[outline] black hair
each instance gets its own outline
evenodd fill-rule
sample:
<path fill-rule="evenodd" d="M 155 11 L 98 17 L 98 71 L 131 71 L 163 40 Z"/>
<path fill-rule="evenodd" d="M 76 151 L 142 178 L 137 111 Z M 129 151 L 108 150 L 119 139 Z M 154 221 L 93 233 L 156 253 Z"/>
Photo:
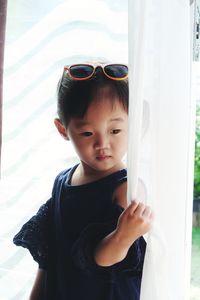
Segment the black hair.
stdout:
<path fill-rule="evenodd" d="M 123 105 L 124 109 L 128 112 L 128 80 L 112 80 L 106 77 L 103 73 L 100 68 L 97 68 L 95 74 L 89 79 L 80 81 L 71 79 L 68 75 L 63 76 L 59 82 L 57 92 L 57 112 L 60 119 L 63 124 L 67 127 L 69 123 L 71 118 L 75 117 L 79 118 L 83 118 L 90 104 L 98 98 L 100 98 L 102 93 L 106 93 L 109 97 L 113 103 L 117 100 Z"/>

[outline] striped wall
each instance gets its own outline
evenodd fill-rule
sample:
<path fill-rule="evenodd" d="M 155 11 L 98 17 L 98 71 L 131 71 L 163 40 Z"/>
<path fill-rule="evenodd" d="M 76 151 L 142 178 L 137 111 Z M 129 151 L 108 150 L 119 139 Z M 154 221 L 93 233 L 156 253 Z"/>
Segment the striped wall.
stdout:
<path fill-rule="evenodd" d="M 56 86 L 64 64 L 94 59 L 104 59 L 116 62 L 127 62 L 127 33 L 128 29 L 127 6 L 127 0 L 74 0 L 28 1 L 23 0 L 19 1 L 8 1 L 8 10 L 5 55 L 4 80 L 3 127 L 2 179 L 0 183 L 0 271 L 0 300 L 23 300 L 27 299 L 38 266 L 32 259 L 27 250 L 16 247 L 12 243 L 13 236 L 30 216 L 36 212 L 38 208 L 50 196 L 53 179 L 59 171 L 75 163 L 77 159 L 71 145 L 62 139 L 57 133 L 52 120 L 56 115 L 55 94 Z"/>

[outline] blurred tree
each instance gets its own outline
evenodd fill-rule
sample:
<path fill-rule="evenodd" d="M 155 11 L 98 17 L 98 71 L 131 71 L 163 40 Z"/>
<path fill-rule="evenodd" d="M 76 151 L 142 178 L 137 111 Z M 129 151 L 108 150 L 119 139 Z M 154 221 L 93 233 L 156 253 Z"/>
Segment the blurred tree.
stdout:
<path fill-rule="evenodd" d="M 199 198 L 200 200 L 200 105 L 197 105 L 196 116 L 196 131 L 195 148 L 195 157 L 194 174 L 194 198 Z"/>

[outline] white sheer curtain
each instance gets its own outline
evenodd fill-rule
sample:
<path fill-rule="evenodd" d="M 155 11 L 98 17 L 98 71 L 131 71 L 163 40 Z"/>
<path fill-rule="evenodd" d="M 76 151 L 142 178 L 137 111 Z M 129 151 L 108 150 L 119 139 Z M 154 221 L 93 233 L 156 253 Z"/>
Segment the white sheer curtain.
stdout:
<path fill-rule="evenodd" d="M 194 111 L 195 103 L 191 95 L 191 58 L 190 47 L 191 43 L 190 5 L 188 0 L 129 0 L 129 60 L 130 98 L 128 168 L 128 193 L 129 201 L 135 198 L 136 194 L 138 177 L 142 178 L 147 192 L 147 203 L 153 207 L 156 217 L 156 222 L 152 231 L 147 237 L 147 250 L 145 258 L 141 292 L 141 300 L 183 300 L 189 299 L 191 235 L 193 168 L 194 136 Z"/>

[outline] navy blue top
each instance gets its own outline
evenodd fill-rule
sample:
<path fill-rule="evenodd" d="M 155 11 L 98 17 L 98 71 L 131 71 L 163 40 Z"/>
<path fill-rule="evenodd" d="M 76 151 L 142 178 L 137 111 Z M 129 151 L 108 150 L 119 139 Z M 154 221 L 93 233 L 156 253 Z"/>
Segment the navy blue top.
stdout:
<path fill-rule="evenodd" d="M 41 206 L 37 214 L 30 219 L 22 228 L 13 240 L 15 244 L 28 248 L 34 259 L 38 262 L 39 267 L 46 270 L 45 274 L 44 300 L 139 300 L 140 287 L 146 243 L 142 237 L 136 240 L 130 248 L 128 254 L 124 260 L 109 267 L 98 266 L 94 259 L 94 251 L 96 246 L 102 239 L 116 228 L 117 220 L 124 209 L 112 202 L 112 196 L 116 187 L 127 179 L 127 171 L 123 169 L 94 182 L 77 186 L 70 185 L 71 178 L 76 166 L 62 172 L 56 177 L 52 193 L 51 199 Z"/>

